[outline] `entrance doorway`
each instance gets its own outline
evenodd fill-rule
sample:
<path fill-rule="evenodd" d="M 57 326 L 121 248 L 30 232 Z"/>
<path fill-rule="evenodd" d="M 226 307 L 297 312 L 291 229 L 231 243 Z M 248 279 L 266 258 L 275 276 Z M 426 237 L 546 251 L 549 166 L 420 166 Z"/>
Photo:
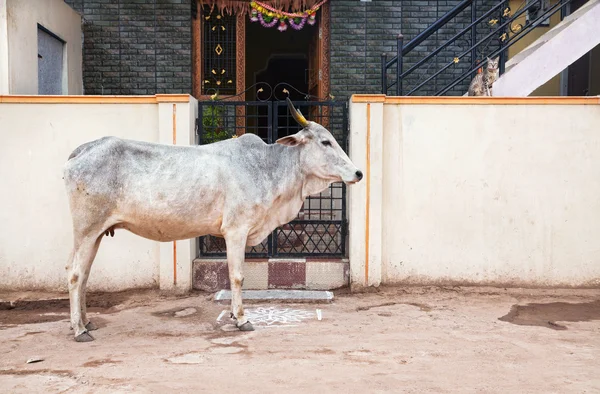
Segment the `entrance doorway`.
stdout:
<path fill-rule="evenodd" d="M 247 12 L 233 13 L 223 12 L 217 7 L 201 4 L 199 0 L 195 0 L 197 5 L 193 13 L 193 55 L 193 95 L 199 100 L 212 100 L 217 96 L 223 99 L 255 101 L 261 99 L 251 87 L 257 82 L 266 82 L 272 87 L 284 81 L 296 89 L 288 90 L 290 99 L 313 100 L 325 100 L 330 98 L 329 66 L 330 62 L 330 3 L 323 4 L 317 13 L 315 25 L 306 24 L 300 31 L 290 28 L 282 33 L 276 27 L 266 28 L 259 23 L 251 21 Z M 272 92 L 262 92 L 264 96 L 269 96 Z M 276 94 L 281 97 L 283 87 Z M 218 4 L 220 0 L 211 0 L 214 4 Z M 310 98 L 300 93 L 310 93 Z"/>
<path fill-rule="evenodd" d="M 266 68 L 254 73 L 254 83 L 265 83 L 273 88 L 278 87 L 276 91 L 272 92 L 271 101 L 283 98 L 282 93 L 289 96 L 292 101 L 305 100 L 305 95 L 308 91 L 308 63 L 306 55 L 294 54 L 274 54 L 268 59 Z M 282 90 L 286 88 L 287 93 Z M 293 89 L 288 89 L 293 86 Z"/>
<path fill-rule="evenodd" d="M 290 222 L 276 229 L 259 245 L 246 248 L 246 257 L 257 258 L 322 257 L 333 258 L 344 258 L 347 250 L 346 185 L 336 181 L 320 194 L 310 196 L 306 199 L 297 217 Z M 287 102 L 278 100 L 254 101 L 198 101 L 198 126 L 199 144 L 214 143 L 214 136 L 221 130 L 226 130 L 240 124 L 244 125 L 243 134 L 252 133 L 260 136 L 265 135 L 264 141 L 272 145 L 278 138 L 297 132 L 299 127 L 289 114 Z M 347 151 L 348 141 L 348 108 L 346 102 L 323 101 L 319 102 L 300 100 L 292 104 L 304 113 L 313 112 L 320 115 L 310 119 L 321 124 L 328 124 L 330 131 L 343 149 Z M 199 256 L 208 258 L 225 256 L 225 239 L 211 236 L 202 236 L 199 241 Z M 276 167 L 272 167 L 272 173 L 280 170 Z M 257 118 L 256 113 L 263 115 Z M 240 118 L 239 113 L 245 114 Z"/>
<path fill-rule="evenodd" d="M 256 86 L 246 93 L 246 101 L 279 101 L 284 100 L 288 97 L 293 101 L 305 101 L 319 98 L 310 96 L 310 85 L 319 82 L 310 80 L 319 72 L 310 68 L 318 68 L 319 64 L 313 60 L 319 56 L 313 44 L 318 38 L 318 24 L 312 26 L 306 25 L 303 29 L 298 31 L 290 29 L 281 32 L 275 28 L 265 28 L 259 23 L 246 23 L 246 86 Z M 274 122 L 280 125 L 279 134 L 280 138 L 296 132 L 297 127 L 280 127 L 288 123 L 289 114 L 284 106 L 280 106 L 279 110 L 271 115 L 279 118 Z M 267 123 L 272 121 L 266 112 L 267 108 L 263 106 L 256 106 L 257 129 L 266 135 L 258 134 L 262 138 L 267 140 L 269 136 L 265 134 L 269 128 Z"/>
<path fill-rule="evenodd" d="M 263 100 L 270 95 L 270 100 L 284 99 L 288 93 L 283 92 L 283 84 L 287 84 L 290 100 L 305 100 L 304 94 L 308 93 L 309 77 L 310 73 L 309 66 L 309 59 L 317 54 L 310 52 L 310 44 L 313 36 L 318 35 L 318 25 L 311 26 L 307 25 L 302 29 L 298 31 L 290 29 L 281 32 L 275 28 L 265 28 L 259 23 L 246 22 L 246 87 L 262 82 L 267 84 L 272 88 L 279 85 L 278 90 L 273 92 L 262 92 L 257 94 L 256 89 L 246 93 L 246 100 L 252 101 L 257 100 Z"/>

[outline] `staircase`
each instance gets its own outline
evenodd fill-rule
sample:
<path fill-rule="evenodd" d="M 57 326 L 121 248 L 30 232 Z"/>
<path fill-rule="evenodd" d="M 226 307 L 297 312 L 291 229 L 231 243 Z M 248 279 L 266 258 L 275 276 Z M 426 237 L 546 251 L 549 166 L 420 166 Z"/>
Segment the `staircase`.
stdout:
<path fill-rule="evenodd" d="M 517 9 L 511 9 L 508 1 L 499 1 L 491 7 L 486 1 L 463 0 L 441 18 L 406 44 L 402 35 L 398 36 L 396 54 L 388 61 L 386 54 L 382 55 L 382 93 L 392 95 L 465 95 L 471 80 L 481 68 L 485 67 L 488 58 L 500 57 L 500 79 L 494 83 L 493 96 L 526 96 L 568 67 L 600 43 L 600 0 L 590 0 L 570 15 L 571 6 L 579 5 L 583 0 L 523 0 Z M 537 28 L 544 25 L 555 14 L 560 17 L 561 22 L 508 61 L 508 49 Z M 452 23 L 466 27 L 437 47 L 431 49 L 431 37 Z M 425 56 L 415 56 L 419 47 L 421 53 L 426 52 Z M 423 50 L 423 46 L 428 40 L 430 45 Z M 482 9 L 487 4 L 487 10 Z"/>
<path fill-rule="evenodd" d="M 566 18 L 556 26 L 543 35 L 537 40 L 506 62 L 504 74 L 495 82 L 493 90 L 494 96 L 528 96 L 536 89 L 600 44 L 600 0 L 591 0 Z"/>

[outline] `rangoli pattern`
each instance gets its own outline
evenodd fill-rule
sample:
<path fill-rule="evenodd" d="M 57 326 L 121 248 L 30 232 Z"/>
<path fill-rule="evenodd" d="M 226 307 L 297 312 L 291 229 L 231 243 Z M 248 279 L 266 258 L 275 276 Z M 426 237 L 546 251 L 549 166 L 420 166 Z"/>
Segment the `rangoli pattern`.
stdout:
<path fill-rule="evenodd" d="M 245 314 L 248 319 L 254 325 L 264 325 L 268 326 L 279 325 L 294 325 L 308 319 L 316 319 L 316 314 L 314 311 L 288 308 L 266 307 L 259 307 L 257 308 L 247 309 Z"/>

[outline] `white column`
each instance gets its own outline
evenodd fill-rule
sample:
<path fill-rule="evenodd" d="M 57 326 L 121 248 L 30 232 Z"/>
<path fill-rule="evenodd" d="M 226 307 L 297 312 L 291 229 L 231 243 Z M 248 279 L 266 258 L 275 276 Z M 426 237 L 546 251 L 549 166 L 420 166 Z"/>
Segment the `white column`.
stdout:
<path fill-rule="evenodd" d="M 159 143 L 189 146 L 195 142 L 195 121 L 197 114 L 197 102 L 192 96 L 172 95 L 157 95 L 158 107 Z M 196 255 L 196 239 L 189 239 L 173 242 L 160 242 L 160 255 L 159 286 L 161 290 L 183 293 L 192 290 L 192 263 Z"/>
<path fill-rule="evenodd" d="M 7 9 L 7 0 L 0 0 L 0 95 L 6 95 L 10 94 L 9 87 L 9 70 L 8 47 L 8 32 Z"/>
<path fill-rule="evenodd" d="M 382 190 L 383 160 L 382 156 L 383 140 L 383 115 L 384 95 L 355 95 L 351 97 L 350 110 L 350 158 L 365 175 L 362 181 L 349 187 L 349 213 L 350 275 L 351 288 L 356 290 L 367 286 L 379 286 L 381 282 L 382 252 Z"/>

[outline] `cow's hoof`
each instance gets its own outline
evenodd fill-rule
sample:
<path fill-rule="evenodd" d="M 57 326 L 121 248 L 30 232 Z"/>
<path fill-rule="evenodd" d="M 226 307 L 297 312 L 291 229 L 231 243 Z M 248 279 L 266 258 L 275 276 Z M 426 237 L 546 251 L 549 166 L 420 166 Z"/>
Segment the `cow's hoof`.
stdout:
<path fill-rule="evenodd" d="M 90 321 L 85 326 L 86 330 L 91 331 L 97 330 L 98 328 L 94 323 Z"/>
<path fill-rule="evenodd" d="M 237 328 L 241 331 L 254 331 L 254 327 L 253 326 L 250 322 L 251 321 L 248 321 Z"/>
<path fill-rule="evenodd" d="M 90 342 L 94 340 L 94 338 L 87 332 L 85 332 L 81 334 L 76 336 L 75 339 L 76 342 Z"/>

